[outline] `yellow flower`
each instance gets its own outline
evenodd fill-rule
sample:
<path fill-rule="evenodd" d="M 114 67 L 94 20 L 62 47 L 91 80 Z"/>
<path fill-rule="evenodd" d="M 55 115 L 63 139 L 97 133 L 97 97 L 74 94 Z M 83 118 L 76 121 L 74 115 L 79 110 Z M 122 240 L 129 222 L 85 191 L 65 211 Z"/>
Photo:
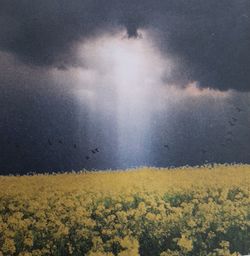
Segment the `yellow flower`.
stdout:
<path fill-rule="evenodd" d="M 128 255 L 135 256 L 139 255 L 139 244 L 137 240 L 137 239 L 127 236 L 120 241 L 120 245 L 126 250 L 124 250 L 117 255 L 122 256 Z"/>
<path fill-rule="evenodd" d="M 35 255 L 29 252 L 22 252 L 17 255 L 19 256 L 33 256 Z"/>
<path fill-rule="evenodd" d="M 193 247 L 193 245 L 192 241 L 185 237 L 185 235 L 182 235 L 180 239 L 179 238 L 177 245 L 178 243 L 178 247 L 179 245 L 183 251 L 188 252 L 192 251 Z"/>
<path fill-rule="evenodd" d="M 24 245 L 29 246 L 27 247 L 32 247 L 33 245 L 33 241 L 32 237 L 28 237 L 24 239 Z"/>
<path fill-rule="evenodd" d="M 146 215 L 146 218 L 151 221 L 155 221 L 156 219 L 156 215 L 150 212 L 149 211 Z"/>
<path fill-rule="evenodd" d="M 8 256 L 8 254 L 12 254 L 15 253 L 16 249 L 14 240 L 9 238 L 6 238 L 3 244 L 2 249 L 3 253 L 6 253 Z"/>
<path fill-rule="evenodd" d="M 170 171 L 166 169 L 140 168 L 136 171 L 120 172 L 97 172 L 68 173 L 56 175 L 38 175 L 23 177 L 8 177 L 0 176 L 0 256 L 27 255 L 38 256 L 56 254 L 60 255 L 62 245 L 69 255 L 79 252 L 83 247 L 86 255 L 105 256 L 117 255 L 122 256 L 139 256 L 139 248 L 152 243 L 153 248 L 160 248 L 168 238 L 175 237 L 176 232 L 180 232 L 181 237 L 174 239 L 170 250 L 162 251 L 158 250 L 155 255 L 167 256 L 192 255 L 193 241 L 200 249 L 200 254 L 211 256 L 227 256 L 238 255 L 233 242 L 229 247 L 230 239 L 222 241 L 224 236 L 232 226 L 238 230 L 243 245 L 247 240 L 246 231 L 250 224 L 248 217 L 250 201 L 250 165 L 239 165 L 225 166 L 219 165 L 211 170 L 207 165 L 200 168 L 180 168 Z M 222 243 L 212 251 L 207 244 L 214 240 Z M 207 241 L 196 239 L 198 235 L 207 236 Z"/>

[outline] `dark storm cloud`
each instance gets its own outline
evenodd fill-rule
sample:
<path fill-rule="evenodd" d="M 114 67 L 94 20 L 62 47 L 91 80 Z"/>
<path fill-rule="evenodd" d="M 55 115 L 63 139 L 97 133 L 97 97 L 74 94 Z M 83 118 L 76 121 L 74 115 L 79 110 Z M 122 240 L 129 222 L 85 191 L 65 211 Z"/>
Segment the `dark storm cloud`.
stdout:
<path fill-rule="evenodd" d="M 233 88 L 237 90 L 250 90 L 250 84 L 249 65 L 250 57 L 250 19 L 249 21 L 250 8 L 249 1 L 202 1 L 202 5 L 197 4 L 197 1 L 186 1 L 186 7 L 175 8 L 180 11 L 169 17 L 169 23 L 166 30 L 162 29 L 165 38 L 169 45 L 169 51 L 181 57 L 185 63 L 185 66 L 188 71 L 188 78 L 197 80 L 203 86 L 218 88 L 222 90 Z M 165 16 L 163 19 L 167 25 Z M 169 13 L 173 13 L 174 11 L 169 10 Z M 160 22 L 161 27 L 164 22 Z"/>
<path fill-rule="evenodd" d="M 103 151 L 102 145 L 104 144 L 109 148 L 115 144 L 115 135 L 105 144 L 106 136 L 106 130 L 110 134 L 115 134 L 114 130 L 115 124 L 107 128 L 107 122 L 102 124 L 104 132 L 97 132 L 99 119 L 102 112 L 92 113 L 83 101 L 79 109 L 79 103 L 72 93 L 74 84 L 63 83 L 54 79 L 50 72 L 47 68 L 26 66 L 17 61 L 12 55 L 0 52 L 0 164 L 0 175 L 11 173 L 26 173 L 30 171 L 40 172 L 45 171 L 54 171 L 79 170 L 83 168 L 93 168 L 93 161 L 95 164 L 95 168 L 101 169 L 107 159 L 100 159 L 99 155 L 103 156 L 103 152 L 86 162 L 85 158 L 91 148 L 98 148 Z M 68 72 L 61 68 L 59 72 Z M 113 167 L 111 163 L 108 167 Z M 113 152 L 110 148 L 109 152 Z M 51 141 L 52 145 L 48 142 Z"/>
<path fill-rule="evenodd" d="M 172 79 L 181 83 L 192 80 L 197 80 L 202 87 L 212 87 L 224 90 L 232 88 L 238 90 L 250 90 L 250 84 L 250 0 L 223 0 L 219 1 L 215 0 L 206 1 L 194 0 L 186 1 L 182 0 L 176 1 L 130 0 L 126 1 L 82 0 L 69 1 L 63 0 L 49 0 L 39 1 L 29 0 L 23 1 L 17 0 L 9 1 L 0 0 L 0 49 L 14 53 L 23 61 L 33 65 L 56 66 L 64 69 L 69 65 L 75 65 L 72 50 L 75 43 L 86 38 L 121 27 L 126 27 L 128 37 L 138 37 L 138 28 L 148 28 L 158 31 L 156 40 L 163 53 L 167 52 L 180 60 L 179 67 Z"/>

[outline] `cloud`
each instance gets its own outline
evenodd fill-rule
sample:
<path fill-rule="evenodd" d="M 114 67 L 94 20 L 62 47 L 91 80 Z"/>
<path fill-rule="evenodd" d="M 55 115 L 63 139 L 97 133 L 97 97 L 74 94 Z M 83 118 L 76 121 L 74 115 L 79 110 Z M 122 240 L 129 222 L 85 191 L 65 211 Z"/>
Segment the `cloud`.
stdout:
<path fill-rule="evenodd" d="M 221 90 L 233 89 L 243 91 L 250 90 L 250 74 L 249 70 L 250 64 L 250 22 L 249 18 L 250 8 L 250 2 L 246 0 L 216 1 L 217 0 L 205 1 L 192 0 L 188 1 L 181 0 L 177 1 L 173 0 L 161 1 L 143 0 L 114 1 L 95 0 L 91 1 L 83 0 L 68 1 L 64 0 L 24 1 L 12 0 L 14 1 L 1 0 L 0 21 L 0 49 L 16 55 L 24 62 L 29 64 L 62 69 L 78 65 L 75 54 L 75 45 L 79 42 L 113 30 L 121 29 L 125 26 L 129 38 L 138 37 L 138 29 L 147 29 L 153 31 L 155 36 L 154 40 L 156 41 L 163 54 L 170 54 L 180 62 L 171 80 L 184 84 L 192 81 L 198 81 L 200 86 L 214 88 Z"/>
<path fill-rule="evenodd" d="M 0 139 L 1 147 L 0 169 L 8 171 L 37 170 L 66 170 L 86 168 L 124 168 L 137 165 L 151 165 L 164 166 L 202 163 L 204 157 L 199 151 L 205 144 L 211 151 L 210 161 L 218 162 L 223 161 L 231 162 L 235 160 L 245 162 L 249 159 L 247 155 L 249 147 L 245 138 L 249 135 L 249 113 L 248 109 L 249 93 L 222 91 L 211 88 L 201 88 L 198 82 L 191 82 L 183 87 L 165 82 L 175 69 L 176 63 L 170 56 L 162 55 L 152 38 L 152 34 L 146 29 L 139 29 L 138 33 L 143 35 L 141 39 L 124 37 L 125 31 L 117 33 L 110 33 L 83 41 L 75 48 L 76 61 L 81 66 L 44 66 L 24 64 L 12 54 L 0 52 L 0 124 L 0 133 L 4 135 Z M 238 145 L 225 151 L 218 145 L 224 141 L 226 126 L 232 115 L 237 114 L 234 105 L 242 108 L 240 125 L 235 128 L 235 135 Z M 92 147 L 101 147 L 102 153 L 86 162 L 85 157 Z M 172 151 L 167 155 L 162 149 L 163 142 L 169 143 Z M 53 147 L 48 144 L 48 138 L 53 141 Z M 57 143 L 58 139 L 63 140 L 63 145 Z M 77 150 L 72 146 L 77 143 Z"/>
<path fill-rule="evenodd" d="M 232 92 L 230 91 L 224 92 L 226 91 L 221 91 L 209 88 L 200 88 L 197 82 L 193 82 L 188 84 L 185 86 L 185 91 L 189 97 L 205 97 L 222 98 L 226 98 L 231 96 L 232 94 Z"/>

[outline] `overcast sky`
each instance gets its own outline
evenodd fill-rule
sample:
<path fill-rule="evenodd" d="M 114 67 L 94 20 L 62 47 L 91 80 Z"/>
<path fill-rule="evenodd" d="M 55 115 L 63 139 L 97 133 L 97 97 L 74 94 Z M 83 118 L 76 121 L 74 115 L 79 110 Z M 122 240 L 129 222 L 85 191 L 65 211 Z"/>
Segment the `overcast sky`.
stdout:
<path fill-rule="evenodd" d="M 168 166 L 193 165 L 216 162 L 217 163 L 250 162 L 250 19 L 250 0 L 212 0 L 208 1 L 188 0 L 171 1 L 155 0 L 122 1 L 112 0 L 83 0 L 67 1 L 46 0 L 40 1 L 32 0 L 0 0 L 0 173 L 5 174 L 12 172 L 80 170 L 84 168 L 91 169 L 125 168 L 144 165 L 157 166 Z"/>

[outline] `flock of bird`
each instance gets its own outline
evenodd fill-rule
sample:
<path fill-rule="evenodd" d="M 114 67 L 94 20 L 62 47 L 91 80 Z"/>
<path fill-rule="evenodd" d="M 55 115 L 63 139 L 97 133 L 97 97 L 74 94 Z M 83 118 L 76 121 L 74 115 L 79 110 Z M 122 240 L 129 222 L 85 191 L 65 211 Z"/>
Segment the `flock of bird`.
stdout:
<path fill-rule="evenodd" d="M 237 118 L 233 116 L 232 116 L 230 120 L 228 120 L 228 125 L 230 126 L 230 130 L 226 132 L 225 142 L 222 142 L 221 145 L 222 147 L 226 147 L 229 143 L 233 143 L 233 138 L 234 134 L 232 130 L 231 129 L 235 126 L 236 126 L 238 122 L 238 118 Z M 238 113 L 242 112 L 243 110 L 243 109 L 236 106 L 235 109 L 237 112 Z M 204 154 L 208 153 L 206 152 L 208 151 L 203 149 L 200 151 Z"/>
<path fill-rule="evenodd" d="M 233 138 L 234 134 L 232 130 L 233 127 L 237 125 L 239 119 L 234 116 L 233 115 L 229 121 L 228 119 L 228 124 L 230 127 L 230 131 L 229 129 L 226 133 L 225 141 L 222 143 L 221 144 L 222 147 L 226 147 L 228 144 L 233 142 Z M 90 160 L 91 158 L 91 156 L 95 155 L 95 154 L 100 152 L 99 148 L 97 147 L 89 150 L 89 155 L 88 153 L 85 157 L 86 160 Z M 57 141 L 54 141 L 49 138 L 48 141 L 47 140 L 49 146 L 54 146 L 52 145 L 58 144 L 63 145 L 64 143 L 62 139 L 58 139 Z M 204 155 L 206 155 L 206 154 L 208 151 L 209 150 L 203 148 L 199 151 Z M 235 109 L 237 112 L 238 113 L 242 112 L 243 110 L 243 109 L 236 106 Z M 170 146 L 168 144 L 164 144 L 164 148 L 168 150 L 170 150 Z M 73 149 L 77 149 L 78 145 L 76 144 L 72 144 Z M 15 143 L 15 146 L 18 150 L 20 147 L 21 146 L 17 143 Z"/>
<path fill-rule="evenodd" d="M 221 143 L 221 146 L 226 147 L 227 144 L 226 143 L 231 143 L 233 142 L 233 135 L 234 135 L 232 130 L 228 130 L 230 131 L 227 131 L 226 136 L 225 143 Z M 237 125 L 238 121 L 238 118 L 237 118 L 233 116 L 229 121 L 228 119 L 228 124 L 229 124 L 231 128 Z M 235 110 L 239 113 L 243 111 L 241 108 L 237 107 L 235 107 Z"/>
<path fill-rule="evenodd" d="M 221 143 L 221 146 L 226 147 L 228 143 L 232 143 L 233 141 L 233 137 L 234 135 L 232 130 L 228 130 L 230 131 L 227 131 L 225 141 L 227 143 Z M 228 120 L 228 124 L 229 124 L 231 129 L 232 127 L 236 126 L 237 122 L 238 122 L 238 118 L 237 118 L 233 116 L 232 116 L 230 120 Z M 239 113 L 243 111 L 243 109 L 236 106 L 235 105 L 235 110 Z M 204 155 L 208 152 L 208 150 L 203 148 L 199 151 Z M 171 147 L 167 144 L 165 144 L 164 147 L 165 148 L 169 150 L 170 148 Z"/>
<path fill-rule="evenodd" d="M 97 147 L 93 149 L 91 149 L 88 151 L 92 153 L 92 155 L 93 155 L 100 152 L 99 148 Z M 54 145 L 53 144 L 51 139 L 48 139 L 48 145 L 50 146 Z M 90 160 L 92 158 L 88 155 L 86 155 L 85 158 L 86 160 Z M 62 145 L 63 143 L 63 142 L 60 138 L 57 142 Z M 77 144 L 73 144 L 73 148 L 75 149 L 77 148 Z"/>

